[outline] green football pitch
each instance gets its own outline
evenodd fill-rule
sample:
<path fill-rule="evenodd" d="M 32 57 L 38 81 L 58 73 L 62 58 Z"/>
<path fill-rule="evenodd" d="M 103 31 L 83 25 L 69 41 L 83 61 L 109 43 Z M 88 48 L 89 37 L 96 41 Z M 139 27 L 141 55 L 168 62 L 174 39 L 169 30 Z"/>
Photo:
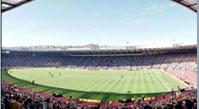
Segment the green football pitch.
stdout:
<path fill-rule="evenodd" d="M 128 99 L 133 96 L 138 97 L 144 94 L 146 96 L 155 96 L 162 95 L 162 93 L 166 93 L 171 92 L 171 89 L 177 90 L 179 85 L 180 88 L 185 88 L 189 86 L 186 84 L 164 71 L 160 70 L 153 69 L 132 71 L 124 70 L 91 70 L 69 69 L 45 68 L 25 68 L 21 69 L 12 69 L 7 72 L 3 72 L 3 79 L 9 82 L 28 88 L 35 90 L 49 93 L 53 93 L 62 94 L 67 97 L 71 92 L 74 98 L 81 98 L 105 100 L 111 100 Z M 36 85 L 32 85 L 31 83 L 34 79 Z"/>

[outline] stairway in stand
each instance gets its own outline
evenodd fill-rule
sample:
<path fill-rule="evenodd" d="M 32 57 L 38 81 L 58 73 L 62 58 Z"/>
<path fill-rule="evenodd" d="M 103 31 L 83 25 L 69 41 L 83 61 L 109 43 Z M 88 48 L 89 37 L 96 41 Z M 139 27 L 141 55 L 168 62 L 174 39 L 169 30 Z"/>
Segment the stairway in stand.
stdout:
<path fill-rule="evenodd" d="M 102 59 L 102 58 L 101 56 L 94 67 L 95 70 L 97 66 L 101 63 Z"/>

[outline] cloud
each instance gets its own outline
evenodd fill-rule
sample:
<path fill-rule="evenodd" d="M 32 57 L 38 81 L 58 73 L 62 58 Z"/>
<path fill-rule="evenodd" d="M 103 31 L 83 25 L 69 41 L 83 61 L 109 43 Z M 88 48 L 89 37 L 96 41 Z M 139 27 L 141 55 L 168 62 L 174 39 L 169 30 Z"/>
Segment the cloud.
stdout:
<path fill-rule="evenodd" d="M 171 3 L 169 4 L 161 5 L 155 4 L 151 6 L 146 8 L 146 9 L 139 14 L 143 15 L 147 15 L 153 13 L 160 13 L 166 11 L 164 10 L 175 6 L 177 4 Z"/>
<path fill-rule="evenodd" d="M 137 19 L 135 22 L 135 24 L 139 25 L 144 23 L 148 21 L 148 18 L 140 18 L 142 19 Z"/>
<path fill-rule="evenodd" d="M 11 47 L 16 46 L 18 45 L 10 40 L 2 39 L 2 46 L 5 47 Z"/>
<path fill-rule="evenodd" d="M 136 46 L 142 48 L 149 48 L 164 47 L 172 47 L 172 45 L 176 43 L 180 43 L 184 45 L 187 44 L 195 44 L 193 42 L 191 43 L 185 43 L 181 41 L 173 39 L 163 39 L 159 40 L 146 40 L 138 41 L 134 43 L 135 42 L 129 42 L 128 46 L 129 45 Z"/>
<path fill-rule="evenodd" d="M 121 21 L 120 24 L 122 24 L 127 25 L 131 23 L 127 21 L 126 21 Z"/>

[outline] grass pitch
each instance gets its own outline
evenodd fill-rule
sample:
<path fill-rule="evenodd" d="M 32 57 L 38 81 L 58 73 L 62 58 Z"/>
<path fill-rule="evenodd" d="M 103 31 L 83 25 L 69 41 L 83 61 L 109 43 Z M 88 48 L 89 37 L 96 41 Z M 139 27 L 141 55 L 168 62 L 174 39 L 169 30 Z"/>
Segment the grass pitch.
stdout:
<path fill-rule="evenodd" d="M 103 70 L 95 71 L 91 70 L 69 69 L 44 68 L 25 68 L 23 69 L 12 69 L 8 71 L 10 73 L 4 72 L 3 80 L 6 75 L 15 80 L 7 80 L 19 85 L 36 90 L 45 92 L 52 93 L 62 94 L 66 96 L 72 93 L 75 98 L 84 98 L 97 99 L 106 101 L 107 100 L 111 100 L 115 101 L 121 99 L 128 99 L 132 97 L 138 97 L 143 94 L 147 96 L 155 96 L 162 95 L 162 93 L 170 92 L 172 88 L 176 91 L 179 85 L 181 89 L 189 86 L 162 70 L 141 70 L 137 71 L 119 70 Z M 30 85 L 33 79 L 37 85 Z"/>

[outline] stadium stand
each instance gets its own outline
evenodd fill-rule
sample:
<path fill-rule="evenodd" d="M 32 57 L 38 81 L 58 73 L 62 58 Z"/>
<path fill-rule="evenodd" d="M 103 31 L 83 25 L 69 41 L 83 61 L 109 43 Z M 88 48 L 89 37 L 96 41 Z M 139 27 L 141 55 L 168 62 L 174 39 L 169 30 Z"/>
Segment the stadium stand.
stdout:
<path fill-rule="evenodd" d="M 149 55 L 139 56 L 111 56 L 113 57 L 107 56 L 100 57 L 98 56 L 57 56 L 51 55 L 47 56 L 37 55 L 29 55 L 25 53 L 23 55 L 17 54 L 16 53 L 13 57 L 13 54 L 7 54 L 2 55 L 2 66 L 7 67 L 15 67 L 19 66 L 26 67 L 59 67 L 80 68 L 86 68 L 95 67 L 101 69 L 152 69 L 150 68 L 157 69 L 165 69 L 169 70 L 186 71 L 191 71 L 196 72 L 197 70 L 197 65 L 196 60 L 197 58 L 196 53 L 179 53 L 167 54 L 153 55 L 147 56 Z"/>
<path fill-rule="evenodd" d="M 178 100 L 178 98 L 177 94 L 169 95 L 165 96 L 165 98 L 162 97 L 156 98 L 152 100 L 139 100 L 128 103 L 112 102 L 86 102 L 76 99 L 71 99 L 64 97 L 60 97 L 56 98 L 49 94 L 38 92 L 32 91 L 28 89 L 27 89 L 3 82 L 2 87 L 2 109 L 11 109 L 9 108 L 13 106 L 13 101 L 17 103 L 19 108 L 20 109 L 153 109 L 197 109 L 197 97 L 196 99 L 197 91 L 195 90 L 190 90 L 186 91 L 179 95 L 181 96 Z"/>
<path fill-rule="evenodd" d="M 163 53 L 153 54 L 149 55 L 149 54 L 143 54 L 143 52 L 140 52 L 144 55 L 128 55 L 128 52 L 126 55 L 120 56 L 114 56 L 113 52 L 112 56 L 108 56 L 104 55 L 102 56 L 95 54 L 92 56 L 84 56 L 84 54 L 81 54 L 77 56 L 70 56 L 65 54 L 61 52 L 52 53 L 47 51 L 46 52 L 30 51 L 8 51 L 11 53 L 3 53 L 2 56 L 2 66 L 5 67 L 62 67 L 67 68 L 90 69 L 117 69 L 127 69 L 131 70 L 142 69 L 162 69 L 166 71 L 180 79 L 189 83 L 195 87 L 197 86 L 197 77 L 196 79 L 197 73 L 197 55 L 196 48 L 191 48 L 190 50 L 187 46 L 187 50 L 181 49 L 183 50 L 177 52 L 178 48 L 173 47 L 175 48 L 169 53 Z M 165 52 L 167 51 L 163 49 Z M 92 54 L 94 53 L 89 53 Z"/>
<path fill-rule="evenodd" d="M 92 53 L 85 51 L 76 53 L 72 52 L 63 53 L 63 51 L 59 52 L 39 51 L 8 50 L 4 49 L 2 56 L 2 65 L 4 68 L 23 67 L 62 67 L 67 68 L 90 69 L 126 69 L 130 70 L 149 69 L 162 69 L 166 71 L 172 75 L 190 84 L 193 87 L 186 90 L 178 93 L 178 94 L 168 95 L 152 99 L 153 100 L 135 100 L 131 102 L 126 103 L 116 102 L 95 102 L 78 99 L 70 99 L 67 97 L 55 97 L 52 95 L 45 93 L 32 91 L 9 83 L 3 82 L 2 93 L 2 105 L 5 109 L 12 105 L 12 101 L 15 100 L 19 103 L 22 109 L 26 108 L 37 107 L 37 109 L 43 109 L 41 108 L 50 109 L 88 109 L 92 108 L 111 109 L 138 109 L 142 108 L 157 109 L 170 109 L 175 108 L 180 109 L 184 108 L 191 109 L 196 109 L 197 105 L 196 95 L 197 91 L 195 88 L 197 87 L 197 55 L 196 46 L 192 47 L 186 47 L 185 45 L 184 49 L 175 47 L 171 50 L 159 49 L 159 51 L 154 50 L 153 52 L 147 52 L 143 51 L 139 53 L 143 55 L 137 55 L 135 52 L 133 56 L 132 53 L 133 52 L 124 54 L 124 53 L 120 51 L 116 51 L 111 54 L 112 53 L 101 53 L 104 51 Z M 178 99 L 179 93 L 181 97 Z M 117 53 L 117 56 L 113 55 Z M 163 52 L 159 52 L 162 50 Z"/>

